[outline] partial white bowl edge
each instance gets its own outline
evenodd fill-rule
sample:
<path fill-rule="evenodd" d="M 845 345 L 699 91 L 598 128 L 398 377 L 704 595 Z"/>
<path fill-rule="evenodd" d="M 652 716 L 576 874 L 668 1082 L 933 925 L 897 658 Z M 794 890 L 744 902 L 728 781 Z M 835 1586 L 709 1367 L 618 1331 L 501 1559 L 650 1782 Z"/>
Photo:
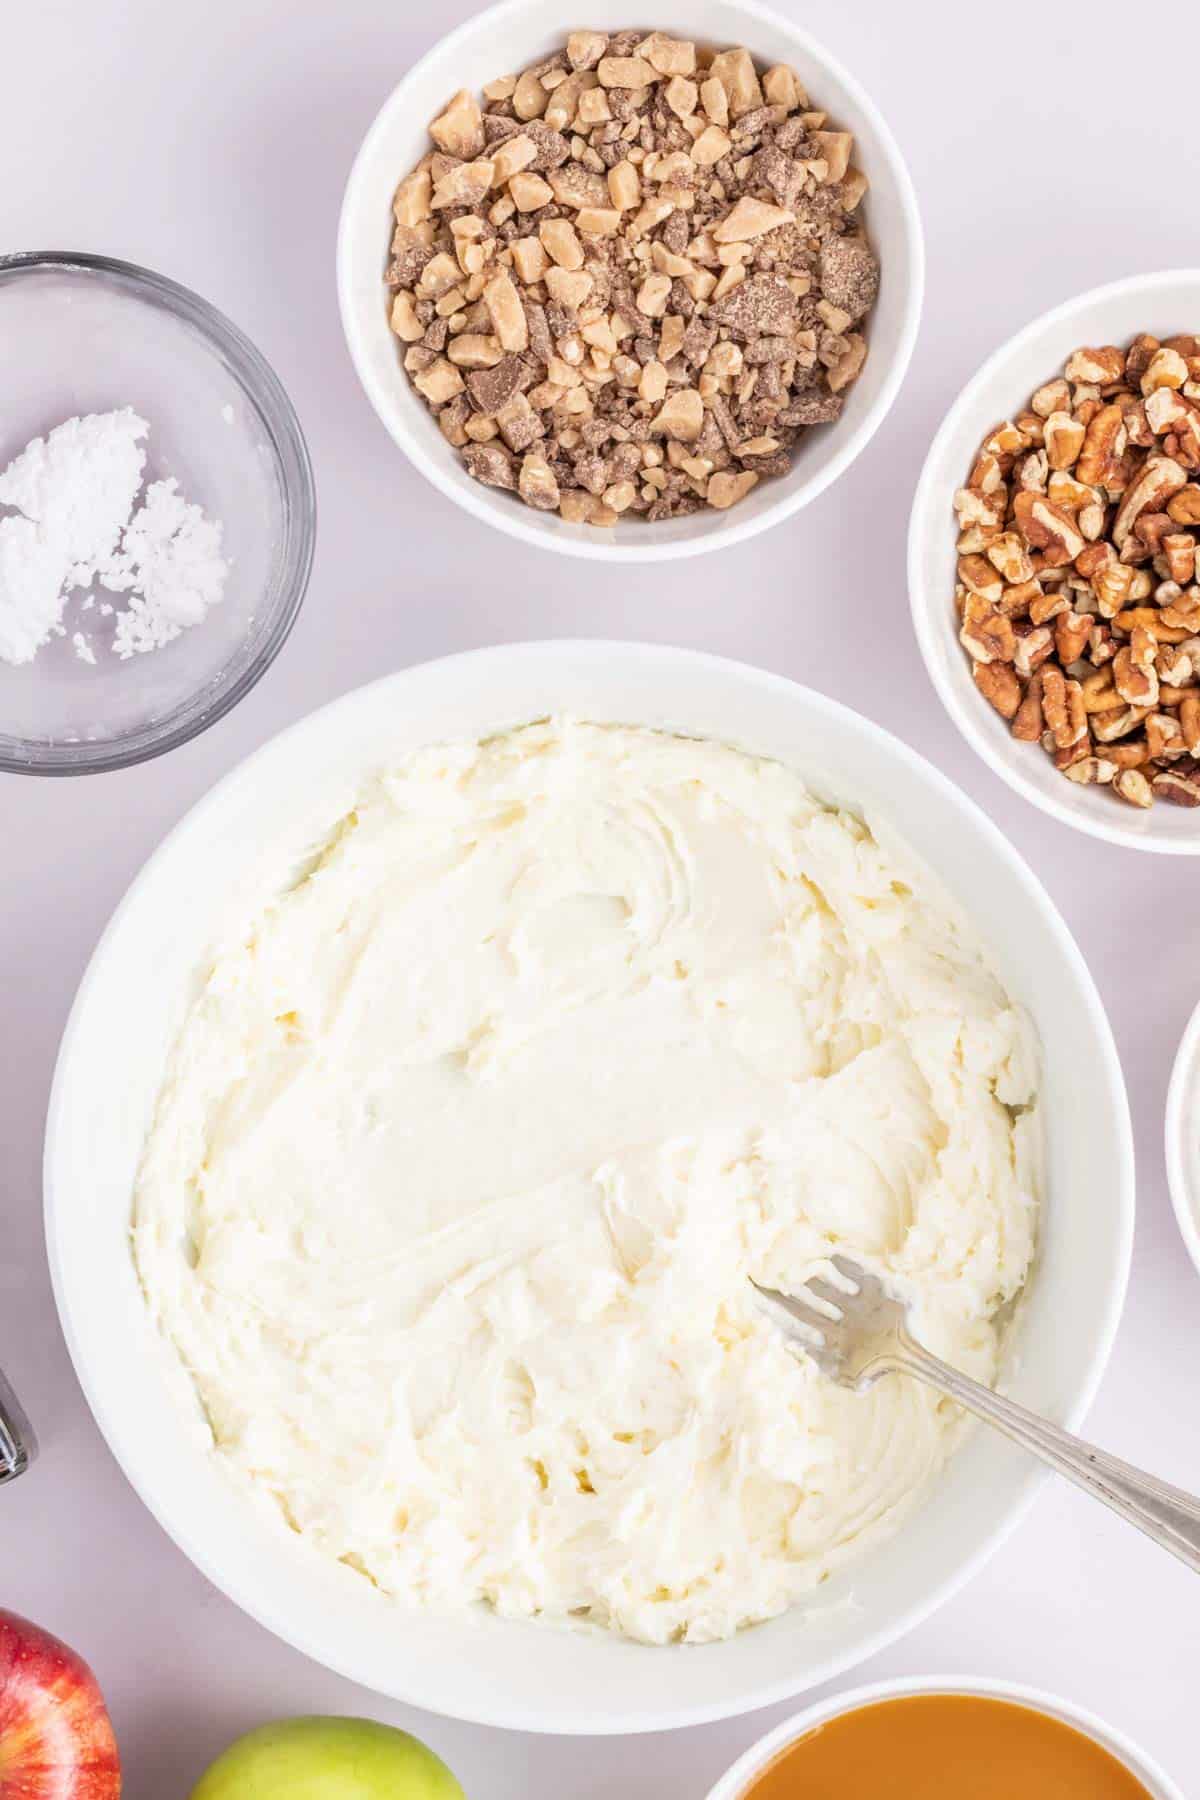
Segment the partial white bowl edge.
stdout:
<path fill-rule="evenodd" d="M 1174 1062 L 1168 1089 L 1164 1129 L 1166 1162 L 1170 1195 L 1181 1234 L 1194 1264 L 1200 1273 L 1200 1008 L 1198 1004 L 1185 1028 Z"/>
<path fill-rule="evenodd" d="M 881 292 L 867 324 L 869 356 L 839 421 L 804 434 L 790 472 L 765 482 L 729 512 L 706 511 L 657 523 L 631 519 L 611 531 L 572 525 L 473 480 L 408 382 L 389 326 L 383 279 L 394 189 L 429 147 L 427 124 L 460 86 L 477 93 L 486 82 L 545 56 L 562 43 L 567 29 L 557 0 L 504 0 L 469 19 L 432 48 L 400 81 L 369 129 L 348 179 L 338 232 L 337 277 L 342 322 L 351 358 L 368 399 L 392 438 L 427 479 L 471 515 L 524 542 L 573 556 L 617 562 L 652 562 L 695 555 L 745 540 L 801 509 L 839 477 L 868 443 L 895 401 L 915 344 L 924 293 L 924 243 L 915 192 L 899 148 L 876 105 L 831 55 L 788 19 L 752 0 L 656 0 L 644 22 L 652 28 L 717 44 L 745 44 L 761 61 L 793 64 L 818 107 L 855 136 L 855 159 L 872 182 L 863 210 L 882 269 Z M 627 0 L 597 0 L 588 8 L 587 24 L 612 31 L 626 27 L 631 16 Z"/>
<path fill-rule="evenodd" d="M 1007 1701 L 1042 1712 L 1069 1725 L 1109 1751 L 1144 1784 L 1152 1800 L 1184 1800 L 1183 1792 L 1148 1754 L 1123 1733 L 1073 1702 L 1021 1684 L 981 1677 L 956 1675 L 916 1677 L 876 1683 L 828 1698 L 788 1720 L 757 1742 L 732 1766 L 710 1792 L 706 1800 L 739 1800 L 748 1787 L 786 1748 L 809 1731 L 863 1707 L 901 1698 L 939 1694 L 962 1695 Z"/>
<path fill-rule="evenodd" d="M 1033 391 L 1058 373 L 1073 350 L 1084 345 L 1124 344 L 1143 330 L 1162 335 L 1200 329 L 1200 268 L 1139 275 L 1088 291 L 1039 316 L 991 354 L 950 407 L 927 454 L 912 506 L 908 545 L 908 575 L 912 616 L 921 653 L 939 698 L 971 748 L 1015 792 L 1061 822 L 1113 845 L 1166 854 L 1200 855 L 1200 812 L 1161 803 L 1143 812 L 1102 788 L 1076 785 L 1064 779 L 1038 745 L 1017 741 L 974 685 L 969 658 L 960 643 L 954 601 L 957 524 L 952 508 L 953 493 L 964 483 L 984 437 L 999 422 L 1025 408 Z"/>

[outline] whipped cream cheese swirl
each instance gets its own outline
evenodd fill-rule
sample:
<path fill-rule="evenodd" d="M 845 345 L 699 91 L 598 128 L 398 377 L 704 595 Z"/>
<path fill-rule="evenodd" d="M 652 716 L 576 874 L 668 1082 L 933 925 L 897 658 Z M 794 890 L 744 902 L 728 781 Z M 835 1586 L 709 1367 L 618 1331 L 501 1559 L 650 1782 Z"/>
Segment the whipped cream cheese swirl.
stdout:
<path fill-rule="evenodd" d="M 969 926 L 931 879 L 852 817 L 819 804 L 792 770 L 716 743 L 567 720 L 410 755 L 368 787 L 309 863 L 216 958 L 173 1049 L 134 1200 L 135 1256 L 149 1306 L 191 1380 L 215 1456 L 310 1546 L 406 1603 L 595 1622 L 649 1643 L 715 1639 L 786 1609 L 895 1526 L 945 1461 L 959 1428 L 956 1412 L 915 1381 L 887 1380 L 862 1396 L 839 1389 L 785 1347 L 757 1307 L 747 1278 L 793 1288 L 844 1250 L 912 1295 L 928 1345 L 984 1381 L 997 1373 L 997 1311 L 1025 1282 L 1036 1238 L 1036 1059 L 1025 1020 L 1004 994 Z"/>

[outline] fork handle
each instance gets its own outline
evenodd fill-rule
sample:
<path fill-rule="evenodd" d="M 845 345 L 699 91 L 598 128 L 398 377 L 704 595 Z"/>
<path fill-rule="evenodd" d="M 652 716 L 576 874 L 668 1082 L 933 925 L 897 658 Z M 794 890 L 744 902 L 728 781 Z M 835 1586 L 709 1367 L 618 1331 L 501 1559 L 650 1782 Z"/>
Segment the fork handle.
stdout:
<path fill-rule="evenodd" d="M 14 1479 L 25 1471 L 36 1455 L 36 1442 L 32 1429 L 2 1371 L 0 1371 L 0 1485 Z"/>
<path fill-rule="evenodd" d="M 1200 1499 L 1100 1450 L 979 1383 L 939 1359 L 903 1333 L 900 1351 L 885 1358 L 886 1368 L 902 1370 L 930 1384 L 988 1423 L 1131 1523 L 1200 1574 Z"/>

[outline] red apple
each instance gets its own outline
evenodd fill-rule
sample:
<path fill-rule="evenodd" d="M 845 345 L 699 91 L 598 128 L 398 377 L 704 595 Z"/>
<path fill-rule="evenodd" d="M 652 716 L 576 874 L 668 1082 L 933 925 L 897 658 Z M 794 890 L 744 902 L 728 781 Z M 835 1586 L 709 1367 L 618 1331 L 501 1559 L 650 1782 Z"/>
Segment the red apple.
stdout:
<path fill-rule="evenodd" d="M 112 1725 L 97 1682 L 87 1663 L 57 1638 L 18 1616 L 0 1609 L 0 1800 L 118 1800 L 121 1790 L 120 1762 Z"/>

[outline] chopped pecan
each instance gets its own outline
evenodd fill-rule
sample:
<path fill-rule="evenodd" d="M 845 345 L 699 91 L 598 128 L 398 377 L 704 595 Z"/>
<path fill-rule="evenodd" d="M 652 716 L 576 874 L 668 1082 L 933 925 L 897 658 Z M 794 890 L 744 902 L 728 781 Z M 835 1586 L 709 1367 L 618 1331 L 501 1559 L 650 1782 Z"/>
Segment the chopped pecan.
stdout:
<path fill-rule="evenodd" d="M 1108 346 L 1098 349 L 1080 349 L 1074 353 L 1065 366 L 1064 374 L 1067 382 L 1101 386 L 1120 381 L 1125 372 L 1126 362 L 1126 353 L 1116 346 Z"/>
<path fill-rule="evenodd" d="M 1012 660 L 1018 675 L 1028 679 L 1055 653 L 1055 638 L 1049 628 L 1043 626 L 1017 635 Z"/>
<path fill-rule="evenodd" d="M 1146 742 L 1149 759 L 1157 762 L 1170 759 L 1185 752 L 1186 748 L 1178 719 L 1168 713 L 1154 712 L 1146 720 Z"/>
<path fill-rule="evenodd" d="M 1047 487 L 1047 494 L 1051 503 L 1074 516 L 1079 514 L 1085 506 L 1100 503 L 1099 491 L 1076 480 L 1070 472 L 1064 469 L 1054 469 L 1050 475 Z"/>
<path fill-rule="evenodd" d="M 1178 525 L 1185 526 L 1200 525 L 1200 485 L 1189 483 L 1183 487 L 1168 501 L 1166 510 L 1170 518 Z"/>
<path fill-rule="evenodd" d="M 1082 679 L 1081 688 L 1083 693 L 1085 709 L 1089 714 L 1104 712 L 1113 708 L 1119 703 L 1113 683 L 1111 666 L 1107 665 Z"/>
<path fill-rule="evenodd" d="M 1054 414 L 1064 411 L 1069 408 L 1071 399 L 1070 385 L 1065 378 L 1059 377 L 1039 388 L 1033 395 L 1030 403 L 1032 412 L 1044 421 Z"/>
<path fill-rule="evenodd" d="M 1114 788 L 1121 798 L 1130 804 L 1143 809 L 1152 806 L 1154 796 L 1149 782 L 1140 769 L 1121 769 L 1116 776 L 1113 783 Z"/>
<path fill-rule="evenodd" d="M 1126 366 L 1125 373 L 1127 381 L 1131 386 L 1139 382 L 1153 355 L 1160 346 L 1157 338 L 1149 334 L 1142 334 L 1133 340 L 1126 353 Z"/>
<path fill-rule="evenodd" d="M 1150 751 L 1145 735 L 1134 737 L 1127 737 L 1120 741 L 1105 746 L 1104 755 L 1119 769 L 1143 768 L 1150 762 Z"/>
<path fill-rule="evenodd" d="M 1110 619 L 1117 615 L 1130 597 L 1135 571 L 1126 564 L 1115 559 L 1115 553 L 1113 560 L 1101 563 L 1091 577 L 1091 586 L 1096 599 L 1098 611 L 1103 618 Z"/>
<path fill-rule="evenodd" d="M 1027 613 L 1035 625 L 1044 624 L 1068 603 L 1060 596 L 1047 596 L 1040 582 L 1032 578 L 1027 581 L 1006 586 L 999 603 L 1001 609 L 1015 618 Z"/>
<path fill-rule="evenodd" d="M 1068 749 L 1086 740 L 1088 733 L 1088 717 L 1084 706 L 1082 690 L 1078 682 L 1066 679 L 1060 670 L 1052 665 L 1046 665 L 1042 671 L 1042 706 L 1047 726 L 1059 750 Z"/>
<path fill-rule="evenodd" d="M 1134 527 L 1135 536 L 1146 546 L 1152 556 L 1157 555 L 1161 548 L 1163 538 L 1172 532 L 1173 524 L 1168 514 L 1164 512 L 1145 512 L 1138 518 Z"/>
<path fill-rule="evenodd" d="M 1139 707 L 1119 706 L 1112 710 L 1090 715 L 1090 730 L 1096 741 L 1108 745 L 1128 736 L 1142 725 L 1151 710 L 1149 706 Z"/>
<path fill-rule="evenodd" d="M 1111 783 L 1117 775 L 1118 765 L 1109 758 L 1086 757 L 1078 761 L 1067 765 L 1062 772 L 1072 781 L 1084 785 Z"/>
<path fill-rule="evenodd" d="M 1078 479 L 1090 486 L 1110 487 L 1125 447 L 1127 436 L 1123 413 L 1118 405 L 1110 403 L 1099 410 L 1086 427 L 1083 445 L 1074 468 Z"/>
<path fill-rule="evenodd" d="M 1159 703 L 1159 681 L 1152 661 L 1147 665 L 1131 646 L 1127 645 L 1118 651 L 1113 663 L 1114 684 L 1119 695 L 1131 707 L 1153 707 Z"/>
<path fill-rule="evenodd" d="M 1008 663 L 980 661 L 974 665 L 973 676 L 976 686 L 998 713 L 1006 720 L 1014 720 L 1021 703 L 1021 684 L 1013 668 Z"/>
<path fill-rule="evenodd" d="M 1018 533 L 1005 531 L 993 539 L 986 548 L 987 559 L 1001 575 L 1005 584 L 1020 585 L 1032 580 L 1033 570 L 1029 554 Z"/>
<path fill-rule="evenodd" d="M 1164 435 L 1184 422 L 1188 416 L 1188 407 L 1184 398 L 1170 387 L 1161 386 L 1149 394 L 1144 404 L 1144 413 L 1148 429 L 1152 437 Z"/>
<path fill-rule="evenodd" d="M 1071 594 L 1056 577 L 1061 571 L 1042 569 L 1033 581 L 1016 590 L 1011 590 L 1015 595 L 1029 591 L 1027 609 L 1031 622 L 1036 625 L 1046 624 L 1064 612 L 1071 610 Z"/>
<path fill-rule="evenodd" d="M 1036 673 L 1029 682 L 1012 719 L 1011 734 L 1019 740 L 1033 742 L 1041 737 L 1044 726 L 1042 699 L 1041 676 Z M 978 667 L 985 667 L 989 665 L 977 665 L 976 678 L 978 678 Z"/>
<path fill-rule="evenodd" d="M 1162 346 L 1153 353 L 1140 379 L 1142 394 L 1148 396 L 1162 388 L 1177 389 L 1182 388 L 1189 375 L 1187 363 L 1177 350 Z"/>
<path fill-rule="evenodd" d="M 1044 444 L 1049 467 L 1053 470 L 1066 470 L 1072 468 L 1078 459 L 1085 439 L 1085 424 L 1065 410 L 1052 413 L 1046 420 L 1044 427 Z"/>
<path fill-rule="evenodd" d="M 1089 659 L 1098 670 L 1109 664 L 1115 657 L 1117 646 L 1111 627 L 1107 622 L 1097 622 L 1090 635 L 1088 651 Z"/>
<path fill-rule="evenodd" d="M 959 639 L 979 663 L 1012 662 L 1016 648 L 1016 635 L 1011 618 L 974 596 L 968 595 Z"/>
<path fill-rule="evenodd" d="M 1170 498 L 1186 484 L 1186 476 L 1180 465 L 1168 456 L 1154 455 L 1149 457 L 1138 477 L 1124 494 L 1113 525 L 1112 538 L 1118 553 L 1123 550 L 1140 515 L 1145 511 L 1156 512 L 1162 511 Z"/>
<path fill-rule="evenodd" d="M 1059 661 L 1065 669 L 1082 658 L 1088 646 L 1095 620 L 1093 615 L 1063 612 L 1055 620 L 1054 641 Z"/>
<path fill-rule="evenodd" d="M 1087 759 L 1092 753 L 1090 743 L 1085 740 L 1064 748 L 1054 747 L 1051 734 L 1050 743 L 1047 748 L 1057 770 L 1064 775 L 1073 766 Z"/>
<path fill-rule="evenodd" d="M 1163 607 L 1156 610 L 1152 607 L 1126 607 L 1112 622 L 1118 631 L 1131 635 L 1140 628 L 1144 632 L 1148 632 L 1159 644 L 1180 644 L 1195 631 L 1195 626 L 1171 625 L 1171 607 Z"/>
<path fill-rule="evenodd" d="M 1168 769 L 1155 774 L 1151 783 L 1154 796 L 1169 803 L 1193 808 L 1200 805 L 1200 781 L 1193 777 Z"/>
<path fill-rule="evenodd" d="M 1016 496 L 1013 505 L 1014 520 L 1027 546 L 1033 549 L 1051 553 L 1055 562 L 1071 562 L 1083 551 L 1084 541 L 1069 513 L 1039 494 L 1023 491 Z"/>
<path fill-rule="evenodd" d="M 992 560 L 978 555 L 969 555 L 959 558 L 958 569 L 959 580 L 972 592 L 994 605 L 1000 602 L 1006 582 L 999 569 Z"/>
<path fill-rule="evenodd" d="M 990 495 L 980 487 L 967 485 L 955 492 L 954 505 L 962 527 L 977 526 L 999 530 L 1002 523 L 1005 501 L 1005 494 Z"/>
<path fill-rule="evenodd" d="M 1167 532 L 1160 541 L 1160 548 L 1165 559 L 1171 580 L 1182 585 L 1192 581 L 1196 568 L 1196 539 L 1192 534 L 1184 532 Z"/>
<path fill-rule="evenodd" d="M 1014 466 L 1017 485 L 1022 491 L 1044 493 L 1047 489 L 1049 469 L 1048 460 L 1044 449 L 1039 449 L 1021 458 Z"/>
<path fill-rule="evenodd" d="M 1111 545 L 1106 542 L 1087 545 L 1075 560 L 1075 569 L 1085 579 L 1092 580 L 1101 569 L 1114 564 L 1117 560 L 1116 552 Z"/>
<path fill-rule="evenodd" d="M 1193 663 L 1190 655 L 1177 645 L 1168 645 L 1160 648 L 1155 659 L 1155 668 L 1162 685 L 1179 689 L 1190 683 L 1193 678 Z"/>

